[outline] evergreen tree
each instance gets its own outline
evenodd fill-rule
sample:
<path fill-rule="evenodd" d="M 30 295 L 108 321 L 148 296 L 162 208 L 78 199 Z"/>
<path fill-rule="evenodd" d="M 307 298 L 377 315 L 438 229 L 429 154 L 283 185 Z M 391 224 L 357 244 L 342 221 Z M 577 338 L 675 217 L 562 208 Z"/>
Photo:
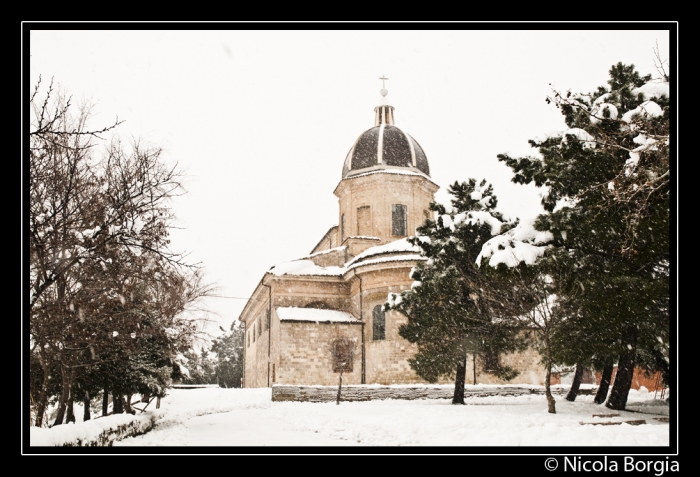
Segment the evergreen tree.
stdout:
<path fill-rule="evenodd" d="M 555 93 L 547 99 L 559 108 L 569 129 L 558 135 L 529 142 L 541 153 L 541 158 L 497 156 L 514 171 L 513 183 L 532 183 L 545 189 L 542 204 L 548 213 L 540 216 L 535 224 L 537 230 L 553 232 L 552 245 L 562 249 L 572 258 L 575 268 L 575 284 L 582 292 L 566 307 L 576 311 L 567 328 L 568 337 L 562 334 L 558 338 L 577 350 L 569 356 L 569 360 L 599 360 L 601 365 L 616 356 L 618 368 L 614 385 L 606 405 L 613 409 L 624 409 L 635 366 L 643 355 L 652 356 L 646 361 L 667 361 L 669 337 L 669 240 L 670 158 L 669 153 L 670 105 L 667 81 L 652 82 L 650 75 L 641 77 L 632 66 L 619 63 L 611 68 L 608 83 L 590 94 Z"/>
<path fill-rule="evenodd" d="M 441 376 L 455 375 L 455 388 L 453 403 L 463 404 L 467 354 L 497 356 L 499 352 L 511 351 L 524 344 L 517 338 L 518 329 L 505 321 L 494 319 L 496 315 L 491 303 L 482 300 L 482 295 L 488 286 L 476 262 L 483 243 L 493 236 L 513 226 L 516 222 L 504 222 L 503 216 L 495 210 L 497 199 L 490 184 L 472 179 L 462 183 L 456 182 L 448 188 L 452 196 L 450 209 L 435 202 L 429 207 L 438 214 L 436 220 L 429 220 L 418 229 L 418 236 L 409 238 L 410 243 L 419 247 L 426 261 L 418 264 L 412 272 L 413 286 L 400 294 L 391 294 L 384 309 L 400 311 L 409 320 L 399 328 L 399 335 L 418 346 L 418 353 L 408 362 L 418 375 L 433 383 Z M 518 373 L 489 359 L 493 365 L 487 370 L 506 380 L 511 379 Z"/>
<path fill-rule="evenodd" d="M 240 388 L 243 375 L 244 363 L 243 359 L 244 333 L 244 327 L 239 323 L 234 323 L 230 333 L 225 334 L 212 342 L 211 351 L 217 353 L 217 362 L 215 370 L 219 386 L 225 388 Z"/>

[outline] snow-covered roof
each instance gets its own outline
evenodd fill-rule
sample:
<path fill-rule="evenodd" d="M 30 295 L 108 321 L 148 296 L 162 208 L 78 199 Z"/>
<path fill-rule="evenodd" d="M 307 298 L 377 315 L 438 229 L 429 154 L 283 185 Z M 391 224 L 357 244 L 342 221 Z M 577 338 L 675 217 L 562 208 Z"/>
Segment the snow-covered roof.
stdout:
<path fill-rule="evenodd" d="M 371 256 L 390 253 L 413 252 L 420 253 L 420 248 L 410 244 L 406 238 L 404 238 L 382 245 L 372 247 L 359 254 L 346 264 L 349 266 L 355 263 L 363 260 Z"/>
<path fill-rule="evenodd" d="M 417 254 L 388 255 L 390 256 L 374 258 L 376 259 L 368 259 L 361 262 L 356 262 L 348 265 L 346 270 L 350 270 L 357 267 L 381 263 L 401 261 L 406 261 L 427 260 L 427 258 L 423 257 L 416 253 Z"/>
<path fill-rule="evenodd" d="M 346 270 L 345 268 L 333 266 L 324 267 L 316 265 L 311 259 L 303 259 L 283 263 L 275 266 L 268 271 L 271 273 L 278 276 L 287 275 L 312 275 L 335 276 L 341 276 Z"/>
<path fill-rule="evenodd" d="M 303 258 L 306 259 L 334 252 L 338 252 L 347 249 L 347 246 L 343 245 L 345 246 L 341 246 L 329 249 L 323 250 L 309 255 L 305 257 Z"/>
<path fill-rule="evenodd" d="M 369 248 L 345 264 L 345 267 L 329 266 L 321 266 L 317 265 L 307 257 L 307 258 L 282 263 L 270 268 L 269 273 L 279 276 L 285 275 L 302 276 L 341 276 L 349 270 L 358 266 L 392 261 L 421 260 L 419 248 L 412 246 L 405 238 L 390 243 Z M 367 260 L 368 257 L 387 254 L 388 256 Z M 318 253 L 326 253 L 332 250 L 341 250 L 345 247 L 338 247 L 338 248 Z"/>
<path fill-rule="evenodd" d="M 277 307 L 276 310 L 278 316 L 281 321 L 299 321 L 322 322 L 356 322 L 361 322 L 351 314 L 347 312 L 341 311 L 321 309 L 311 308 L 287 307 Z"/>
<path fill-rule="evenodd" d="M 356 239 L 373 240 L 378 241 L 382 240 L 378 237 L 374 236 L 349 236 L 348 239 Z"/>

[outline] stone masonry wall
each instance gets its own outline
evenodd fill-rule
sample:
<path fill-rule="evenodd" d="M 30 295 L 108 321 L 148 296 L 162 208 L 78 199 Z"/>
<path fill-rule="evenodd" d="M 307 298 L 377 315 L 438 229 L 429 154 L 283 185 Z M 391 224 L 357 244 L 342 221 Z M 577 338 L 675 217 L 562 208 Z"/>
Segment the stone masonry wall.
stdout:
<path fill-rule="evenodd" d="M 362 362 L 361 338 L 362 324 L 353 324 L 302 322 L 280 322 L 280 345 L 279 362 L 277 370 L 276 383 L 283 384 L 330 385 L 337 385 L 339 380 L 339 373 L 333 371 L 331 356 L 329 345 L 335 336 L 347 336 L 358 340 L 354 355 L 352 372 L 343 372 L 343 383 L 352 384 L 361 384 Z"/>

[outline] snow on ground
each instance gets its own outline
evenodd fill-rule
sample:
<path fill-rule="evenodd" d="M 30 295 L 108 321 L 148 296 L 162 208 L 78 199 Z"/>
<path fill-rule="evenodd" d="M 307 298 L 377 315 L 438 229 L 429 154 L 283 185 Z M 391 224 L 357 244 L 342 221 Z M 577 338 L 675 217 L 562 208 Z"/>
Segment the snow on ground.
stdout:
<path fill-rule="evenodd" d="M 331 403 L 271 402 L 271 389 L 209 389 L 173 389 L 160 405 L 164 416 L 149 433 L 115 442 L 113 446 L 225 446 L 229 447 L 264 446 L 605 446 L 669 446 L 669 425 L 652 418 L 668 415 L 668 404 L 655 398 L 653 393 L 631 390 L 627 410 L 619 412 L 620 417 L 594 418 L 592 414 L 614 412 L 592 402 L 594 396 L 579 396 L 573 404 L 560 397 L 556 398 L 557 414 L 548 414 L 544 395 L 502 396 L 468 398 L 465 406 L 452 406 L 449 399 L 417 400 L 393 400 Z M 620 421 L 646 419 L 645 425 L 581 425 L 580 422 Z"/>

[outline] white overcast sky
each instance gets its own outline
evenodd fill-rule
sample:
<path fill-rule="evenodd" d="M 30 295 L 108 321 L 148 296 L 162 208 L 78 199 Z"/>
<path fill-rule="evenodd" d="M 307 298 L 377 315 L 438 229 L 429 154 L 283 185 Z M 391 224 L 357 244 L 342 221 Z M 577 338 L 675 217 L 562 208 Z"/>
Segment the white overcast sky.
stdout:
<path fill-rule="evenodd" d="M 338 203 L 333 191 L 340 179 L 344 158 L 358 135 L 373 126 L 374 108 L 380 99 L 381 75 L 387 75 L 388 99 L 395 108 L 396 125 L 415 138 L 427 154 L 433 179 L 441 188 L 437 198 L 445 201 L 447 185 L 473 177 L 492 181 L 502 211 L 524 218 L 541 213 L 537 189 L 510 183 L 511 171 L 496 159 L 498 153 L 529 154 L 527 139 L 566 128 L 557 110 L 544 102 L 552 87 L 586 93 L 607 82 L 609 67 L 618 62 L 635 65 L 641 74 L 656 74 L 653 49 L 658 45 L 663 59 L 669 59 L 669 41 L 677 42 L 662 25 L 647 23 L 647 30 L 546 30 L 390 30 L 244 31 L 245 25 L 231 25 L 231 30 L 176 30 L 132 31 L 122 24 L 102 25 L 103 30 L 31 30 L 28 86 L 53 79 L 76 98 L 94 102 L 93 126 L 104 126 L 118 118 L 126 121 L 117 129 L 122 138 L 137 137 L 164 149 L 165 160 L 179 164 L 187 173 L 187 193 L 172 204 L 183 230 L 173 232 L 173 249 L 190 252 L 190 260 L 204 263 L 209 281 L 217 283 L 220 296 L 248 297 L 270 266 L 307 255 L 331 226 L 337 224 Z M 213 297 L 208 304 L 226 330 L 244 308 L 245 300 Z"/>

